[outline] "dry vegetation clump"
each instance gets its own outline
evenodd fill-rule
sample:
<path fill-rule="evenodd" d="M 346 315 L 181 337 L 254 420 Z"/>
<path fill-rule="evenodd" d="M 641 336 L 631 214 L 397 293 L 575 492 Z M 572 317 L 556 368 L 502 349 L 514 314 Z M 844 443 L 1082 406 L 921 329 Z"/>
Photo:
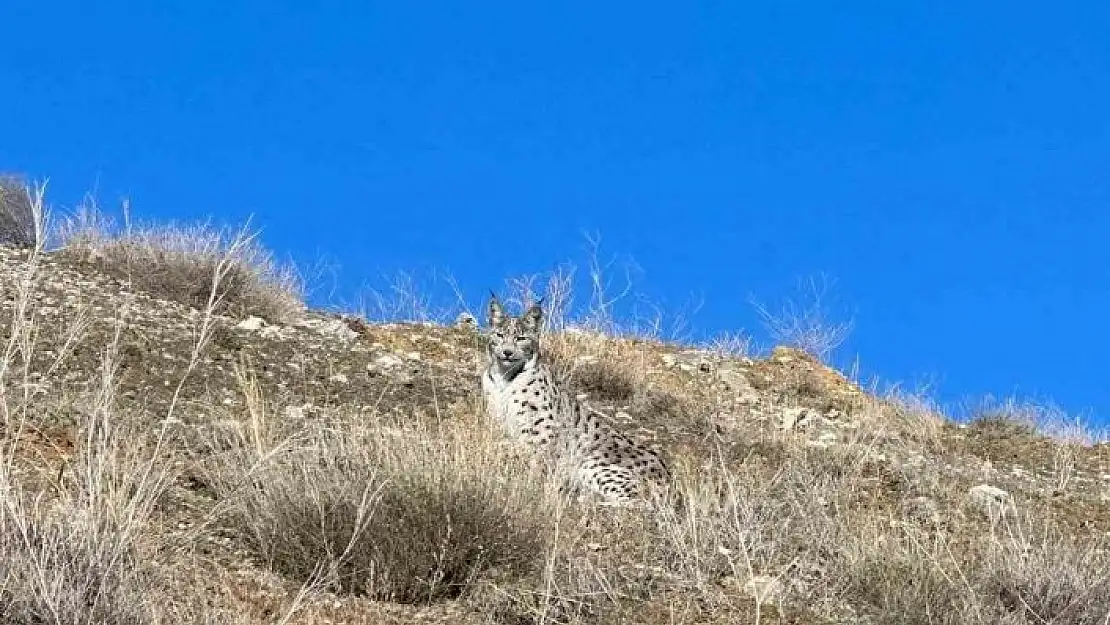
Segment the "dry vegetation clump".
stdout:
<path fill-rule="evenodd" d="M 134 439 L 116 432 L 108 424 L 115 416 L 102 411 L 82 426 L 90 432 L 52 493 L 29 491 L 14 473 L 14 459 L 4 453 L 0 479 L 3 494 L 0 503 L 0 620 L 6 623 L 73 623 L 139 624 L 158 622 L 157 605 L 149 595 L 154 584 L 139 555 L 139 535 L 166 483 L 168 475 L 130 444 Z"/>
<path fill-rule="evenodd" d="M 1105 537 L 1074 535 L 1043 511 L 1017 507 L 992 523 L 963 507 L 964 483 L 943 478 L 930 467 L 913 473 L 873 456 L 864 440 L 843 449 L 793 449 L 781 465 L 768 472 L 717 465 L 686 491 L 689 509 L 673 517 L 662 516 L 656 529 L 656 561 L 706 598 L 712 597 L 711 584 L 734 585 L 731 601 L 751 601 L 755 588 L 776 588 L 775 607 L 760 612 L 806 623 L 814 619 L 838 622 L 853 615 L 874 623 L 1100 623 L 1110 616 L 1110 581 L 1104 574 L 1110 564 Z M 904 504 L 922 500 L 933 503 L 932 515 Z M 761 586 L 744 585 L 759 579 Z"/>
<path fill-rule="evenodd" d="M 81 511 L 65 506 L 53 511 L 56 518 L 47 518 L 48 512 L 30 501 L 14 502 L 15 495 L 6 495 L 0 519 L 0 620 L 6 623 L 28 624 L 41 623 L 79 623 L 134 624 L 155 622 L 149 606 L 142 605 L 146 584 L 137 570 L 137 561 L 130 537 L 117 535 L 108 527 L 87 527 L 69 518 L 79 516 Z"/>
<path fill-rule="evenodd" d="M 833 353 L 849 338 L 854 325 L 853 319 L 839 320 L 829 304 L 830 292 L 834 284 L 827 276 L 798 281 L 799 296 L 784 299 L 777 310 L 753 299 L 751 302 L 774 344 L 789 346 L 803 351 L 823 362 L 828 362 Z"/>
<path fill-rule="evenodd" d="M 230 448 L 214 455 L 206 477 L 222 501 L 220 516 L 277 572 L 297 582 L 311 582 L 334 592 L 402 603 L 424 604 L 465 594 L 475 583 L 516 579 L 540 567 L 545 549 L 546 504 L 544 486 L 526 465 L 499 457 L 481 422 L 431 430 L 414 423 L 395 428 L 382 422 L 347 420 L 307 425 L 301 430 L 278 432 L 281 428 L 268 422 L 263 404 L 248 377 L 243 379 L 252 406 L 250 422 L 234 439 L 217 443 Z"/>
<path fill-rule="evenodd" d="M 897 388 L 893 388 L 882 392 L 873 391 L 851 409 L 851 417 L 856 425 L 851 434 L 856 438 L 870 438 L 887 446 L 891 444 L 912 450 L 919 454 L 943 452 L 945 448 L 944 435 L 948 422 L 934 402 L 922 393 L 910 393 Z"/>
<path fill-rule="evenodd" d="M 592 400 L 619 402 L 631 401 L 646 384 L 645 353 L 629 341 L 618 340 L 602 335 L 583 332 L 563 332 L 544 337 L 542 344 L 543 353 L 550 361 L 557 375 L 580 392 L 588 393 Z"/>
<path fill-rule="evenodd" d="M 273 323 L 281 323 L 303 310 L 303 286 L 300 278 L 292 267 L 278 263 L 260 243 L 256 233 L 245 228 L 237 230 L 219 229 L 206 224 L 190 225 L 169 224 L 131 225 L 121 229 L 116 227 L 94 207 L 83 207 L 58 230 L 62 246 L 57 253 L 64 259 L 89 265 L 150 295 L 203 310 L 213 301 L 217 313 L 236 317 L 259 316 Z M 212 286 L 218 274 L 219 290 L 213 292 Z"/>
<path fill-rule="evenodd" d="M 1092 624 L 1105 622 L 1110 615 L 1110 583 L 1104 573 L 1109 564 L 1104 542 L 1097 539 L 1078 540 L 1061 532 L 1053 523 L 1022 513 L 1011 514 L 993 527 L 977 532 L 938 532 L 916 527 L 873 527 L 869 536 L 858 536 L 843 545 L 842 583 L 839 591 L 878 623 L 945 623 L 1031 623 Z"/>
<path fill-rule="evenodd" d="M 126 419 L 115 411 L 111 347 L 107 348 L 98 385 L 86 394 L 61 399 L 73 405 L 69 412 L 76 416 L 74 448 L 61 450 L 56 446 L 34 449 L 44 441 L 35 419 L 45 399 L 31 392 L 42 373 L 54 370 L 65 355 L 57 352 L 42 370 L 32 364 L 38 332 L 31 298 L 40 248 L 35 247 L 20 285 L 6 312 L 11 314 L 0 328 L 4 348 L 0 355 L 0 528 L 0 622 L 22 624 L 52 623 L 61 624 L 101 623 L 126 625 L 158 622 L 155 605 L 149 598 L 150 581 L 139 557 L 139 536 L 168 480 L 168 471 L 153 460 L 154 454 L 128 426 Z M 62 461 L 58 464 L 33 462 L 48 457 Z"/>
<path fill-rule="evenodd" d="M 44 213 L 36 208 L 36 195 L 39 191 L 29 186 L 18 176 L 0 174 L 0 245 L 28 248 L 35 246 L 41 236 L 43 225 L 41 219 Z"/>
<path fill-rule="evenodd" d="M 998 400 L 992 397 L 988 397 L 972 407 L 972 415 L 968 422 L 969 427 L 986 432 L 990 431 L 1035 434 L 1060 443 L 1078 445 L 1092 445 L 1106 440 L 1106 433 L 1091 429 L 1077 419 L 1069 417 L 1065 411 L 1051 402 L 1012 398 Z"/>
<path fill-rule="evenodd" d="M 1019 414 L 1002 410 L 985 410 L 975 415 L 968 424 L 968 429 L 974 433 L 986 436 L 1005 438 L 1012 437 L 1033 436 L 1037 434 L 1037 429 L 1035 423 L 1024 418 Z"/>

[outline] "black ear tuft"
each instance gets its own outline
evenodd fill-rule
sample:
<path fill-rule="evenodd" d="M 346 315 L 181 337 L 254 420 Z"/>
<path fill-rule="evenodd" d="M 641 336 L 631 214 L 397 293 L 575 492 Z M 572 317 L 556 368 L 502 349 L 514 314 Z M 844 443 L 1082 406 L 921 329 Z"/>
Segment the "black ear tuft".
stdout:
<path fill-rule="evenodd" d="M 535 333 L 540 332 L 543 314 L 541 306 L 542 302 L 542 298 L 528 308 L 522 316 L 521 319 L 523 327 L 528 331 Z"/>
<path fill-rule="evenodd" d="M 491 290 L 491 297 L 488 305 L 487 314 L 487 325 L 491 328 L 496 328 L 504 326 L 506 322 L 506 318 L 503 307 L 495 294 Z"/>

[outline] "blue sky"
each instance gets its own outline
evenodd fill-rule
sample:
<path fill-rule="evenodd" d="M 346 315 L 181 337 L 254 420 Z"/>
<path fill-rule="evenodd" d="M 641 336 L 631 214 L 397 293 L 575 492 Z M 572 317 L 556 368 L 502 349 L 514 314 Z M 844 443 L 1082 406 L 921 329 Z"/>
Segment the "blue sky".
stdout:
<path fill-rule="evenodd" d="M 5 4 L 5 35 L 0 41 L 0 169 L 50 178 L 54 203 L 70 206 L 92 187 L 107 205 L 127 195 L 140 217 L 239 221 L 252 214 L 268 245 L 305 263 L 325 255 L 340 266 L 334 298 L 353 300 L 360 288 L 396 271 L 450 270 L 473 302 L 509 276 L 549 270 L 561 261 L 583 259 L 583 231 L 600 233 L 605 253 L 636 260 L 642 292 L 672 311 L 703 299 L 692 326 L 699 335 L 758 326 L 749 298 L 773 302 L 794 292 L 798 278 L 823 273 L 836 279 L 836 300 L 855 317 L 855 331 L 841 356 L 890 381 L 931 381 L 944 401 L 1013 393 L 1050 398 L 1077 414 L 1110 416 L 1107 243 L 1110 239 L 1110 6 L 1103 3 L 740 3 L 260 2 L 64 2 L 15 0 Z"/>

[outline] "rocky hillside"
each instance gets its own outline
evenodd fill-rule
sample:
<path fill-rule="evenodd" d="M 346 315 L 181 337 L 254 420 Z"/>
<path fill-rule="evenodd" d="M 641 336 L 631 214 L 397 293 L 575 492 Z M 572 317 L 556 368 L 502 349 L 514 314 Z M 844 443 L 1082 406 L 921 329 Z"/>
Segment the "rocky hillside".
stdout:
<path fill-rule="evenodd" d="M 760 359 L 566 328 L 546 340 L 551 357 L 581 397 L 636 438 L 657 447 L 677 469 L 686 504 L 681 510 L 632 511 L 561 499 L 485 426 L 479 399 L 480 335 L 469 325 L 372 324 L 350 317 L 309 310 L 278 322 L 159 299 L 83 260 L 0 247 L 2 475 L 0 622 L 25 623 L 418 623 L 704 623 L 1110 623 L 1110 447 L 1049 439 L 1010 414 L 989 414 L 961 427 L 932 412 L 923 398 L 874 394 L 800 351 L 780 347 Z"/>

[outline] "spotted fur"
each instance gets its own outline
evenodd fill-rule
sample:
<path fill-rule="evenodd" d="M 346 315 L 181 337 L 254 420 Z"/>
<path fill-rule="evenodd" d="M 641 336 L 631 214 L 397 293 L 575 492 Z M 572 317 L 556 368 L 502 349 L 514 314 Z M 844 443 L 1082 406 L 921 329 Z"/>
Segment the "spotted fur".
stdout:
<path fill-rule="evenodd" d="M 657 453 L 623 435 L 597 414 L 585 408 L 556 379 L 551 369 L 540 357 L 540 338 L 543 312 L 539 303 L 530 307 L 519 317 L 508 317 L 497 297 L 492 296 L 488 310 L 487 348 L 488 365 L 483 376 L 483 388 L 489 413 L 494 422 L 499 423 L 509 438 L 523 441 L 535 450 L 539 456 L 562 468 L 571 490 L 580 491 L 583 487 L 614 503 L 630 502 L 665 492 L 671 480 L 670 470 Z"/>

